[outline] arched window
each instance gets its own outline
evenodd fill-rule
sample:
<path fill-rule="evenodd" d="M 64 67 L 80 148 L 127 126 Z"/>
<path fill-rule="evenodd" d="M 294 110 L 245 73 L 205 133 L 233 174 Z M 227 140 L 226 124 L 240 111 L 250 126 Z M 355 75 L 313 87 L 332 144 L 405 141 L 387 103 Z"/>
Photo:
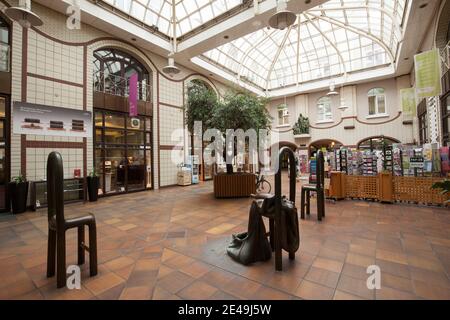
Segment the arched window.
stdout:
<path fill-rule="evenodd" d="M 332 103 L 331 98 L 327 97 L 321 97 L 317 102 L 317 119 L 319 122 L 322 121 L 328 121 L 332 120 L 332 112 L 331 105 Z"/>
<path fill-rule="evenodd" d="M 386 114 L 386 109 L 385 90 L 382 88 L 374 88 L 368 91 L 369 113 L 369 115 L 375 115 Z"/>
<path fill-rule="evenodd" d="M 129 96 L 128 78 L 135 73 L 138 75 L 138 99 L 144 101 L 151 101 L 150 73 L 147 70 L 142 63 L 127 53 L 114 49 L 102 49 L 96 51 L 94 54 L 94 90 L 110 94 L 122 96 Z"/>
<path fill-rule="evenodd" d="M 8 24 L 0 17 L 0 71 L 5 72 L 9 72 L 10 66 L 10 29 Z"/>
<path fill-rule="evenodd" d="M 289 123 L 289 115 L 288 108 L 287 104 L 282 104 L 277 107 L 278 115 L 278 125 L 288 125 Z"/>

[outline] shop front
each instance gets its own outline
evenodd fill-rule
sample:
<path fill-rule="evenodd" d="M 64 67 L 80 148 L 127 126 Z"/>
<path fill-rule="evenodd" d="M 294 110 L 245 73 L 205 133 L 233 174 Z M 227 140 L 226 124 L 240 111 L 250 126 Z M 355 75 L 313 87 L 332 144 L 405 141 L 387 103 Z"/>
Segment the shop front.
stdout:
<path fill-rule="evenodd" d="M 95 119 L 94 148 L 94 165 L 96 173 L 100 177 L 99 195 L 109 195 L 153 189 L 152 136 L 152 101 L 150 79 L 150 74 L 142 63 L 127 53 L 114 49 L 102 49 L 94 52 L 94 115 Z M 137 74 L 138 81 L 137 86 L 137 115 L 130 115 L 129 104 L 130 83 L 129 79 L 132 74 Z"/>

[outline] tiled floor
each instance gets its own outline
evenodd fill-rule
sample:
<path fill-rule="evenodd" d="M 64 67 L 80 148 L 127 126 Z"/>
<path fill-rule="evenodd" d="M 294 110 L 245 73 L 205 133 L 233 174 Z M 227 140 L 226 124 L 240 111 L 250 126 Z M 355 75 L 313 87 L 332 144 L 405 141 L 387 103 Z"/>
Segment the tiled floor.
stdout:
<path fill-rule="evenodd" d="M 162 190 L 105 198 L 94 204 L 75 204 L 66 206 L 66 216 L 93 212 L 97 217 L 99 256 L 99 275 L 89 278 L 88 263 L 82 268 L 82 290 L 56 289 L 56 278 L 46 279 L 46 249 L 47 231 L 46 210 L 14 216 L 0 216 L 0 299 L 14 298 L 21 299 L 450 299 L 450 210 L 409 205 L 388 205 L 371 202 L 355 201 L 326 202 L 326 219 L 319 223 L 314 213 L 309 219 L 300 222 L 301 244 L 295 261 L 289 261 L 285 252 L 283 258 L 284 271 L 275 273 L 273 260 L 248 267 L 237 264 L 226 255 L 225 250 L 231 234 L 246 230 L 250 199 L 216 200 L 212 194 L 212 183 L 208 182 L 197 186 L 167 188 Z M 382 269 L 381 290 L 368 291 L 366 268 L 374 263 Z M 68 264 L 76 264 L 76 232 L 72 230 L 68 232 Z"/>

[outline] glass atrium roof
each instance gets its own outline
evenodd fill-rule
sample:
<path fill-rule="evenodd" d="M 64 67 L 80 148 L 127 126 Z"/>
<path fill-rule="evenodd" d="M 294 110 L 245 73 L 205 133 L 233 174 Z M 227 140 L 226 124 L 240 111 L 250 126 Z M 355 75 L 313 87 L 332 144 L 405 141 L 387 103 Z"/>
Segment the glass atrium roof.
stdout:
<path fill-rule="evenodd" d="M 331 0 L 319 6 L 298 14 L 296 24 L 284 30 L 264 28 L 204 53 L 201 58 L 222 68 L 238 78 L 262 89 L 274 89 L 334 76 L 343 76 L 351 72 L 382 66 L 395 62 L 398 47 L 403 35 L 403 19 L 407 0 Z"/>
<path fill-rule="evenodd" d="M 150 26 L 157 26 L 159 31 L 169 36 L 173 36 L 172 28 L 171 24 L 173 12 L 173 5 L 175 4 L 177 31 L 176 37 L 179 37 L 187 33 L 235 7 L 242 4 L 242 0 L 102 0 L 105 2 L 139 20 Z"/>

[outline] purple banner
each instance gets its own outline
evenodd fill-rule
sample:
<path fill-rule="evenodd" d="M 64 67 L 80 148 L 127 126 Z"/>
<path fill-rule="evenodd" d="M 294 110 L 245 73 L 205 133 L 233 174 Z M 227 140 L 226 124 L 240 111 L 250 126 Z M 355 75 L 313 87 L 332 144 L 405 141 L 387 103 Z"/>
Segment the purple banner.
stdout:
<path fill-rule="evenodd" d="M 138 112 L 137 100 L 138 92 L 138 75 L 135 73 L 129 77 L 129 114 L 132 118 L 133 117 L 137 116 Z"/>

